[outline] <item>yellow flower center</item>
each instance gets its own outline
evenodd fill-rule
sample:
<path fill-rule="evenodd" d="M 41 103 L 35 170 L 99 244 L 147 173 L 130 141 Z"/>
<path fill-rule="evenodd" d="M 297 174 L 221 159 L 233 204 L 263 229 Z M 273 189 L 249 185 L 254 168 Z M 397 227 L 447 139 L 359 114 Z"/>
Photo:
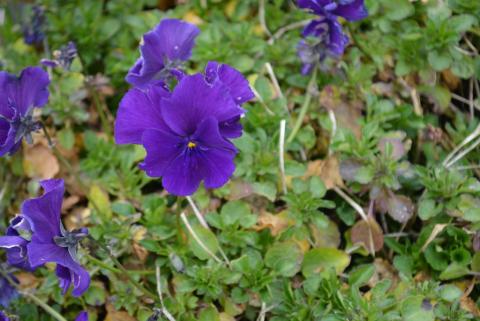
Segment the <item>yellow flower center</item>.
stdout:
<path fill-rule="evenodd" d="M 189 144 L 186 146 L 189 146 L 187 147 L 191 149 L 196 147 L 196 143 L 195 143 L 191 141 L 187 143 Z"/>

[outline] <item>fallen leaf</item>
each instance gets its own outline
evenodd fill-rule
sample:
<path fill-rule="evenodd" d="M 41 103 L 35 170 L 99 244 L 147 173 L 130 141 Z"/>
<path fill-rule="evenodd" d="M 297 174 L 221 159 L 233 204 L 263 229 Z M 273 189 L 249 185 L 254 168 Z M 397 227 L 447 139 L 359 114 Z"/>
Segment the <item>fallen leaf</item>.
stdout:
<path fill-rule="evenodd" d="M 271 232 L 273 236 L 277 236 L 279 234 L 285 229 L 291 225 L 292 225 L 292 221 L 287 218 L 287 213 L 288 212 L 284 211 L 280 213 L 275 215 L 267 212 L 262 212 L 258 218 L 256 226 L 252 227 L 257 231 L 259 231 L 268 228 Z"/>
<path fill-rule="evenodd" d="M 377 222 L 372 218 L 368 218 L 368 220 L 361 220 L 356 223 L 353 227 L 351 231 L 351 239 L 353 243 L 364 246 L 366 250 L 373 254 L 383 248 L 384 240 L 383 232 L 381 228 Z"/>
<path fill-rule="evenodd" d="M 432 232 L 427 240 L 421 249 L 421 252 L 425 251 L 425 250 L 432 241 L 444 230 L 447 225 L 448 224 L 436 224 L 433 229 Z"/>
<path fill-rule="evenodd" d="M 310 224 L 309 226 L 313 236 L 314 242 L 315 247 L 328 247 L 337 248 L 340 244 L 341 239 L 340 238 L 340 233 L 336 223 L 329 219 L 325 227 L 321 228 L 314 224 Z"/>
<path fill-rule="evenodd" d="M 462 308 L 463 309 L 473 314 L 475 317 L 479 317 L 480 315 L 480 310 L 476 303 L 470 297 L 466 296 L 462 296 L 460 300 L 460 305 Z"/>
<path fill-rule="evenodd" d="M 105 321 L 137 321 L 137 319 L 131 316 L 125 311 L 116 311 L 112 304 L 107 304 L 107 315 L 105 319 Z"/>
<path fill-rule="evenodd" d="M 457 76 L 454 75 L 450 69 L 447 69 L 441 72 L 442 78 L 449 89 L 453 91 L 453 90 L 457 89 L 460 84 L 461 81 L 460 80 Z"/>
<path fill-rule="evenodd" d="M 38 287 L 40 283 L 41 280 L 35 277 L 32 273 L 20 272 L 15 274 L 15 276 L 19 282 L 20 284 L 20 288 L 23 289 L 33 289 Z"/>
<path fill-rule="evenodd" d="M 24 148 L 24 152 L 23 165 L 26 175 L 31 178 L 48 179 L 52 179 L 57 173 L 58 175 L 60 169 L 58 161 L 49 148 L 40 144 L 35 145 Z"/>
<path fill-rule="evenodd" d="M 402 195 L 396 195 L 392 193 L 387 201 L 388 213 L 392 218 L 398 222 L 403 223 L 407 222 L 414 214 L 415 207 L 411 199 L 406 196 Z"/>
<path fill-rule="evenodd" d="M 308 178 L 314 176 L 320 177 L 324 184 L 327 189 L 331 189 L 336 186 L 339 187 L 343 187 L 344 183 L 340 174 L 340 169 L 338 159 L 334 156 L 330 156 L 325 159 L 321 160 L 316 160 L 308 163 L 307 170 L 303 178 Z"/>
<path fill-rule="evenodd" d="M 72 230 L 80 228 L 85 226 L 88 225 L 89 221 L 90 221 L 91 209 L 83 207 L 78 207 L 74 209 L 66 216 L 64 220 L 65 226 L 68 230 Z"/>
<path fill-rule="evenodd" d="M 381 258 L 376 258 L 373 263 L 375 268 L 375 272 L 371 279 L 368 282 L 368 284 L 372 289 L 379 281 L 387 279 L 392 281 L 391 289 L 395 287 L 399 280 L 399 278 L 395 268 L 391 265 L 389 261 Z"/>

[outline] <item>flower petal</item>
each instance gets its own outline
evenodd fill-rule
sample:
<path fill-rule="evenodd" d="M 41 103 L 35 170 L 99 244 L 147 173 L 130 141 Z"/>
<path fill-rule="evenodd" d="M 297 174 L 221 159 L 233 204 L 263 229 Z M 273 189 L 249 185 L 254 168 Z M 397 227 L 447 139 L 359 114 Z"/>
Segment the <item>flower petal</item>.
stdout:
<path fill-rule="evenodd" d="M 76 321 L 88 321 L 88 313 L 85 311 L 83 311 L 79 313 L 75 320 Z"/>
<path fill-rule="evenodd" d="M 225 121 L 244 113 L 243 109 L 239 108 L 234 102 L 229 95 L 228 88 L 219 82 L 209 85 L 201 74 L 197 74 L 190 76 L 185 76 L 177 85 L 171 97 L 163 100 L 164 104 L 162 111 L 165 121 L 174 132 L 182 136 L 187 136 L 191 135 L 195 132 L 198 123 L 208 117 L 214 117 L 219 122 Z"/>
<path fill-rule="evenodd" d="M 22 204 L 22 214 L 28 218 L 32 224 L 33 233 L 32 241 L 47 243 L 53 242 L 53 238 L 60 235 L 60 217 L 64 191 L 64 182 L 60 179 L 53 179 L 40 182 L 45 191 L 43 195 L 37 198 L 29 199 Z"/>
<path fill-rule="evenodd" d="M 368 16 L 368 12 L 366 8 L 363 0 L 355 0 L 350 3 L 344 5 L 340 5 L 335 9 L 331 11 L 334 14 L 342 17 L 350 21 L 357 21 L 365 18 Z"/>
<path fill-rule="evenodd" d="M 19 236 L 4 236 L 0 238 L 0 248 L 6 249 L 7 255 L 7 260 L 10 265 L 29 271 L 34 271 L 28 259 L 27 251 L 27 247 L 28 241 Z"/>
<path fill-rule="evenodd" d="M 161 105 L 161 97 L 167 97 L 171 94 L 161 87 L 156 86 L 151 88 L 146 92 L 136 89 L 129 90 L 120 103 L 115 124 L 115 140 L 117 144 L 141 144 L 143 132 L 147 129 L 166 129 L 160 109 Z"/>
<path fill-rule="evenodd" d="M 145 170 L 148 176 L 153 177 L 160 177 L 164 175 L 166 170 L 171 164 L 183 151 L 184 147 L 183 145 L 184 139 L 168 131 L 164 131 L 152 129 L 147 129 L 143 134 L 142 139 L 142 143 L 146 149 L 147 155 L 144 161 L 140 166 L 143 170 Z"/>

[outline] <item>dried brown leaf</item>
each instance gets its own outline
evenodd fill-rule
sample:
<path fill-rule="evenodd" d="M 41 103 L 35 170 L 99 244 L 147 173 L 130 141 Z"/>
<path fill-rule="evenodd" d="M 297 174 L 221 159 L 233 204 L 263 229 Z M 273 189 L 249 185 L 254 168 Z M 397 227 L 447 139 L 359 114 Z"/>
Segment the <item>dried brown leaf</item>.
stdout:
<path fill-rule="evenodd" d="M 254 225 L 254 229 L 258 231 L 268 228 L 271 232 L 273 236 L 276 236 L 281 233 L 281 232 L 292 224 L 291 220 L 287 219 L 287 212 L 282 212 L 278 214 L 274 215 L 270 213 L 266 212 L 262 212 L 258 218 L 256 227 Z"/>
<path fill-rule="evenodd" d="M 57 159 L 49 148 L 40 144 L 35 145 L 24 148 L 24 152 L 23 165 L 26 175 L 31 178 L 46 179 L 53 178 L 57 173 L 58 175 L 60 169 L 58 160 Z"/>
<path fill-rule="evenodd" d="M 116 311 L 112 304 L 108 304 L 107 307 L 107 315 L 105 319 L 105 321 L 137 321 L 137 319 L 131 316 L 125 311 Z"/>
<path fill-rule="evenodd" d="M 340 174 L 340 168 L 338 160 L 335 156 L 331 156 L 327 158 L 322 160 L 316 160 L 308 163 L 307 170 L 303 178 L 307 178 L 317 176 L 321 178 L 327 189 L 331 189 L 336 186 L 339 187 L 343 187 L 344 183 Z"/>
<path fill-rule="evenodd" d="M 381 228 L 377 222 L 371 217 L 367 220 L 362 220 L 358 221 L 353 227 L 351 231 L 351 239 L 353 243 L 364 246 L 366 250 L 373 254 L 383 248 L 384 240 L 383 232 Z"/>

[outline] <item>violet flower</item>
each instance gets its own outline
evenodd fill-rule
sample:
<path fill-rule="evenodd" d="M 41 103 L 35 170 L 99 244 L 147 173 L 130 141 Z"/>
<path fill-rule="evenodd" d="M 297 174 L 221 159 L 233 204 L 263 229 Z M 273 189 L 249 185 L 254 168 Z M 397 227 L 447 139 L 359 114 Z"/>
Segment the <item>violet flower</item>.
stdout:
<path fill-rule="evenodd" d="M 31 18 L 29 22 L 24 24 L 22 28 L 24 37 L 24 42 L 29 45 L 34 45 L 41 44 L 45 37 L 44 29 L 45 17 L 44 9 L 38 5 L 34 5 L 32 9 L 32 14 Z"/>
<path fill-rule="evenodd" d="M 126 77 L 126 81 L 136 87 L 144 89 L 150 84 L 157 84 L 164 85 L 167 81 L 173 77 L 182 77 L 181 67 L 182 63 L 190 58 L 192 50 L 195 44 L 195 39 L 198 35 L 200 31 L 195 25 L 176 19 L 163 19 L 155 28 L 144 35 L 140 48 L 141 56 L 130 70 Z"/>
<path fill-rule="evenodd" d="M 62 46 L 59 50 L 55 50 L 53 53 L 54 58 L 52 60 L 48 59 L 42 59 L 41 62 L 43 65 L 54 68 L 59 67 L 65 70 L 70 70 L 71 65 L 73 61 L 77 55 L 77 49 L 75 43 L 70 40 L 67 45 Z"/>
<path fill-rule="evenodd" d="M 85 311 L 83 311 L 79 313 L 75 320 L 76 321 L 88 321 L 88 313 Z"/>
<path fill-rule="evenodd" d="M 6 314 L 5 315 L 4 311 L 0 311 L 0 321 L 10 321 L 10 320 Z"/>
<path fill-rule="evenodd" d="M 76 252 L 79 242 L 88 235 L 87 229 L 80 229 L 69 232 L 65 230 L 60 218 L 64 191 L 64 181 L 60 179 L 52 179 L 39 182 L 45 191 L 42 196 L 26 200 L 22 205 L 22 214 L 16 217 L 12 222 L 6 236 L 0 238 L 0 246 L 7 249 L 7 258 L 10 264 L 28 269 L 34 269 L 47 263 L 57 263 L 56 273 L 64 295 L 73 283 L 72 295 L 79 296 L 88 289 L 90 282 L 90 277 L 87 271 L 77 262 Z"/>
<path fill-rule="evenodd" d="M 207 82 L 204 75 L 200 74 L 182 77 L 172 93 L 170 93 L 160 87 L 152 87 L 146 93 L 136 89 L 130 90 L 121 101 L 115 125 L 115 139 L 118 144 L 143 144 L 148 154 L 140 166 L 150 177 L 161 177 L 165 189 L 171 194 L 184 196 L 194 194 L 202 180 L 206 188 L 218 188 L 226 183 L 235 170 L 234 159 L 237 151 L 235 147 L 227 138 L 232 136 L 232 132 L 221 128 L 220 124 L 236 119 L 245 112 L 230 96 L 238 90 L 228 86 L 237 83 L 220 71 L 222 81 L 211 78 L 211 83 Z M 244 88 L 241 92 L 248 92 Z M 239 102 L 243 102 L 243 95 Z"/>
<path fill-rule="evenodd" d="M 5 236 L 0 237 L 0 248 L 6 249 L 7 255 L 7 261 L 9 265 L 14 266 L 27 271 L 33 271 L 34 269 L 29 262 L 27 254 L 27 245 L 31 239 L 33 232 L 31 223 L 29 219 L 22 215 L 17 215 L 10 223 Z"/>
<path fill-rule="evenodd" d="M 30 142 L 31 140 L 31 132 L 41 129 L 39 123 L 34 121 L 32 112 L 34 107 L 41 107 L 47 103 L 49 95 L 48 88 L 50 81 L 47 73 L 39 67 L 27 67 L 21 73 L 19 77 L 15 75 L 2 71 L 0 73 L 0 156 L 7 154 L 12 154 L 20 147 L 23 136 Z"/>
<path fill-rule="evenodd" d="M 315 64 L 324 60 L 328 55 L 337 56 L 342 55 L 349 40 L 343 31 L 341 25 L 338 20 L 338 17 L 342 17 L 349 21 L 354 21 L 361 20 L 369 15 L 364 4 L 364 0 L 298 0 L 298 7 L 308 9 L 314 14 L 318 15 L 320 18 L 311 21 L 304 29 L 302 34 L 305 39 L 300 42 L 297 48 L 298 54 L 304 65 L 302 71 L 303 75 L 309 73 Z"/>

